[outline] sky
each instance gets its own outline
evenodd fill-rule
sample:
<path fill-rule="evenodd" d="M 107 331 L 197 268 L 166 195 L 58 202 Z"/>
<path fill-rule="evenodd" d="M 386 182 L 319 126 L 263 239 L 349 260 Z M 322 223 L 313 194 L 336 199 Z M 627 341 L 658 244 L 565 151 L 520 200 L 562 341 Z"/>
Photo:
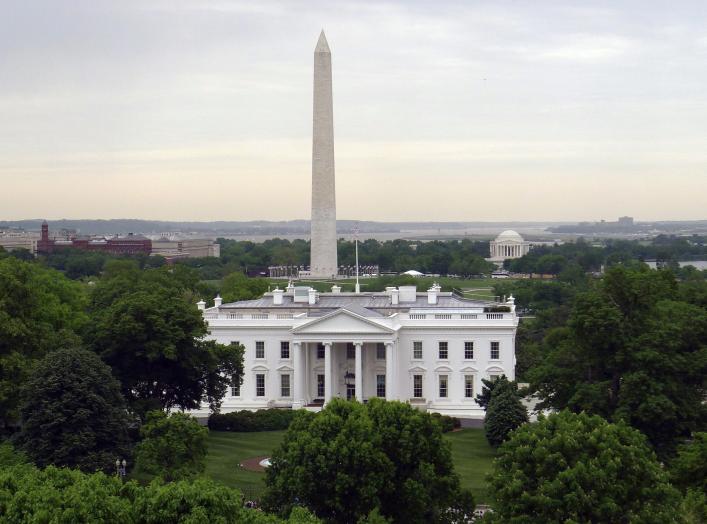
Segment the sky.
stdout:
<path fill-rule="evenodd" d="M 707 1 L 478 1 L 62 0 L 0 0 L 0 219 L 125 218 L 176 220 L 278 220 L 310 218 L 313 50 L 322 27 L 332 50 L 337 199 L 337 215 L 340 219 L 398 221 L 613 220 L 624 214 L 643 220 L 707 219 Z"/>

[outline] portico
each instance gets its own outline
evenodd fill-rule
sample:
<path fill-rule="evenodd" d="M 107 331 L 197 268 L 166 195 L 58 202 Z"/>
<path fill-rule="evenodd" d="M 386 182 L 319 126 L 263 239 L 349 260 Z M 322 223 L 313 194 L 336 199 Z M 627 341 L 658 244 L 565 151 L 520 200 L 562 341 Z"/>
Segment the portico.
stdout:
<path fill-rule="evenodd" d="M 352 398 L 363 401 L 375 396 L 382 396 L 388 399 L 394 399 L 395 367 L 396 330 L 371 320 L 347 309 L 343 308 L 292 329 L 292 343 L 294 370 L 294 388 L 293 407 L 297 408 L 316 403 L 326 403 L 335 397 Z"/>

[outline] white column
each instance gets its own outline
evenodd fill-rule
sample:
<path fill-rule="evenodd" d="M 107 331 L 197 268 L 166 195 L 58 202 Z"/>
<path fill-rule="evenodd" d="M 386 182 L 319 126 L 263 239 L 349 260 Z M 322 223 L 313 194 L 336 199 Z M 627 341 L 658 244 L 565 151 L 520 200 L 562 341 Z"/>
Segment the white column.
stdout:
<path fill-rule="evenodd" d="M 325 404 L 331 400 L 333 388 L 332 387 L 333 374 L 332 363 L 332 356 L 331 352 L 333 347 L 331 342 L 324 342 L 325 354 L 325 399 L 324 397 Z"/>
<path fill-rule="evenodd" d="M 294 371 L 294 388 L 293 409 L 298 409 L 304 406 L 305 402 L 304 396 L 306 376 L 305 356 L 302 352 L 302 344 L 299 342 L 293 342 L 292 344 Z"/>
<path fill-rule="evenodd" d="M 385 384 L 386 400 L 395 400 L 396 396 L 394 392 L 396 362 L 396 355 L 394 349 L 394 342 L 386 342 L 386 363 Z"/>
<path fill-rule="evenodd" d="M 362 342 L 355 342 L 355 397 L 359 402 L 363 402 L 363 376 L 362 353 Z"/>

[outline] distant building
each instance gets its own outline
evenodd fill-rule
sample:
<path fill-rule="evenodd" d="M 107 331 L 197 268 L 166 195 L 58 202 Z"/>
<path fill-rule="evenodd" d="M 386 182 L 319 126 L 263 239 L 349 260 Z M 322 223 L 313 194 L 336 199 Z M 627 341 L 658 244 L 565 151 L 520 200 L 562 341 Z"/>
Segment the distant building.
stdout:
<path fill-rule="evenodd" d="M 205 238 L 167 238 L 163 237 L 152 242 L 152 255 L 161 255 L 168 259 L 192 258 L 211 257 L 220 257 L 220 245 L 211 239 Z"/>
<path fill-rule="evenodd" d="M 496 262 L 502 262 L 507 259 L 512 259 L 519 258 L 527 254 L 531 248 L 531 243 L 524 240 L 520 234 L 512 230 L 506 230 L 499 234 L 496 239 L 490 242 L 490 257 L 487 261 Z"/>
<path fill-rule="evenodd" d="M 152 249 L 152 241 L 143 236 L 130 234 L 122 237 L 117 236 L 109 238 L 99 237 L 87 237 L 83 238 L 75 237 L 68 238 L 63 240 L 51 238 L 50 239 L 48 225 L 46 221 L 41 225 L 41 236 L 37 243 L 37 253 L 46 254 L 69 248 L 90 251 L 94 251 L 120 255 L 150 254 Z"/>
<path fill-rule="evenodd" d="M 626 227 L 630 228 L 634 226 L 634 221 L 633 217 L 625 216 L 618 218 L 618 226 L 621 227 Z"/>
<path fill-rule="evenodd" d="M 23 249 L 28 251 L 33 254 L 36 254 L 37 250 L 37 243 L 39 238 L 36 233 L 29 232 L 22 230 L 0 230 L 0 246 L 6 251 L 10 251 Z"/>

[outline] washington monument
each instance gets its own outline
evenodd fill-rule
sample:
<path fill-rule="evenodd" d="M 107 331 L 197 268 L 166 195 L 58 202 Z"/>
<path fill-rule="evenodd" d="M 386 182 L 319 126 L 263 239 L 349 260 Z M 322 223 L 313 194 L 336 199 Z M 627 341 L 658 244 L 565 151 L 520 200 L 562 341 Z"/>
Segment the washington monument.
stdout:
<path fill-rule="evenodd" d="M 336 225 L 335 176 L 334 147 L 331 52 L 324 34 L 322 30 L 314 52 L 313 121 L 312 180 L 311 250 L 310 255 L 310 277 L 319 278 L 336 278 L 338 273 Z"/>

